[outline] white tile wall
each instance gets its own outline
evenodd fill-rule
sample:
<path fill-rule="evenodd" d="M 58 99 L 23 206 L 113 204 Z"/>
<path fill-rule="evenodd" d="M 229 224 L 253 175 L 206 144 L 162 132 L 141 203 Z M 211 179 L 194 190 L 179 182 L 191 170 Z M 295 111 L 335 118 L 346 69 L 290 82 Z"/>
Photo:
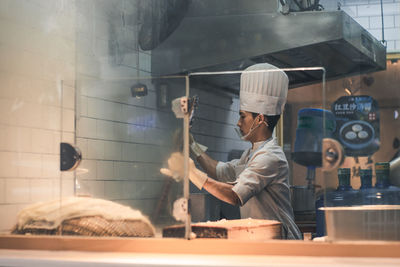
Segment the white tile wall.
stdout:
<path fill-rule="evenodd" d="M 77 178 L 81 180 L 88 180 L 92 179 L 95 180 L 97 176 L 97 160 L 92 160 L 84 159 L 80 164 L 77 169 L 76 174 L 77 172 Z"/>
<path fill-rule="evenodd" d="M 80 180 L 77 186 L 76 190 L 78 195 L 82 195 L 94 197 L 99 198 L 105 198 L 105 182 L 103 181 L 96 181 Z"/>
<path fill-rule="evenodd" d="M 65 85 L 63 86 L 62 97 L 62 104 L 63 108 L 74 110 L 75 108 L 75 89 L 76 88 Z"/>
<path fill-rule="evenodd" d="M 55 184 L 55 190 L 54 195 L 57 196 L 67 197 L 68 196 L 73 196 L 75 192 L 74 193 L 75 185 L 75 179 L 73 178 L 63 178 L 62 177 L 61 182 L 59 179 L 54 180 Z M 61 187 L 60 185 L 60 181 L 61 183 Z"/>
<path fill-rule="evenodd" d="M 60 162 L 59 156 L 54 154 L 52 155 L 48 155 L 44 154 L 46 155 L 42 155 L 42 172 L 40 177 L 45 178 L 50 178 L 55 179 L 59 178 L 60 174 L 59 169 L 59 160 Z"/>
<path fill-rule="evenodd" d="M 17 220 L 17 215 L 20 210 L 27 205 L 23 204 L 15 203 L 11 204 L 7 203 L 9 204 L 4 204 L 0 205 L 0 213 L 2 216 L 0 233 L 3 232 L 7 234 L 12 227 L 16 224 Z"/>
<path fill-rule="evenodd" d="M 346 0 L 342 2 L 342 9 L 345 11 L 370 32 L 373 36 L 379 40 L 382 40 L 382 26 L 381 9 L 380 0 L 358 0 L 350 1 Z M 387 52 L 400 52 L 400 27 L 399 23 L 400 7 L 400 2 L 396 0 L 384 0 L 383 3 L 384 27 L 384 37 L 387 42 Z"/>
<path fill-rule="evenodd" d="M 146 168 L 145 164 L 126 162 L 115 162 L 114 165 L 114 178 L 118 180 L 137 180 L 146 179 L 144 178 L 150 175 L 146 174 L 145 173 Z"/>
<path fill-rule="evenodd" d="M 117 199 L 121 199 L 123 187 L 124 183 L 119 181 L 105 181 L 104 184 L 104 190 L 105 198 L 114 200 Z"/>
<path fill-rule="evenodd" d="M 98 120 L 94 119 L 85 117 L 80 116 L 82 117 L 78 117 L 77 122 L 77 130 L 76 132 L 77 136 L 84 138 L 95 136 L 96 133 L 97 121 Z"/>
<path fill-rule="evenodd" d="M 52 199 L 56 196 L 55 193 L 55 189 L 56 189 L 53 184 L 53 180 L 51 179 L 35 179 L 30 181 L 30 189 L 29 187 L 30 193 L 30 197 L 31 197 L 30 201 L 33 202 L 45 201 L 51 199 Z"/>
<path fill-rule="evenodd" d="M 20 153 L 17 155 L 18 159 L 18 176 L 21 177 L 36 178 L 40 178 L 42 174 L 42 155 L 38 154 L 28 153 Z"/>
<path fill-rule="evenodd" d="M 97 135 L 95 137 L 99 138 L 97 139 L 108 140 L 113 140 L 114 138 L 114 124 L 112 121 L 98 120 L 96 122 L 96 131 Z"/>
<path fill-rule="evenodd" d="M 30 200 L 30 179 L 12 178 L 8 179 L 6 179 L 6 193 L 5 195 L 6 199 L 6 203 L 28 203 Z"/>
<path fill-rule="evenodd" d="M 105 156 L 105 149 L 104 151 L 105 142 L 101 140 L 95 140 L 89 139 L 88 142 L 88 153 L 86 157 L 84 158 L 93 159 L 98 159 L 103 160 L 105 159 L 104 154 Z"/>
<path fill-rule="evenodd" d="M 75 111 L 70 109 L 62 109 L 62 129 L 60 129 L 64 132 L 68 132 L 73 133 L 75 132 Z"/>
<path fill-rule="evenodd" d="M 0 179 L 0 204 L 6 203 L 5 202 L 6 198 L 5 195 L 6 191 L 5 184 L 5 180 L 1 178 Z"/>
<path fill-rule="evenodd" d="M 0 169 L 0 177 L 6 178 L 9 177 L 18 177 L 18 164 L 19 166 L 18 158 L 18 154 L 13 152 L 0 152 L 0 161 L 2 165 Z"/>
<path fill-rule="evenodd" d="M 136 193 L 139 187 L 138 184 L 138 182 L 134 181 L 125 181 L 121 182 L 122 186 L 121 195 L 118 197 L 121 199 L 130 199 L 134 198 L 135 194 L 136 195 L 138 194 Z"/>
<path fill-rule="evenodd" d="M 135 20 L 132 16 L 136 12 L 131 1 L 116 1 L 110 2 L 102 1 L 88 3 L 80 0 L 82 7 L 78 12 L 83 15 L 78 17 L 79 31 L 77 43 L 79 45 L 77 61 L 79 77 L 77 82 L 80 102 L 79 115 L 77 122 L 77 136 L 78 144 L 82 145 L 82 151 L 86 151 L 85 159 L 79 168 L 86 169 L 87 172 L 77 176 L 90 194 L 100 196 L 117 201 L 123 201 L 143 210 L 150 211 L 154 206 L 149 207 L 149 203 L 154 204 L 159 197 L 162 183 L 156 182 L 165 179 L 159 172 L 162 162 L 167 156 L 167 148 L 171 146 L 170 136 L 174 128 L 182 125 L 181 120 L 178 124 L 171 111 L 157 111 L 157 98 L 154 87 L 148 79 L 139 81 L 147 84 L 149 88 L 148 96 L 141 98 L 132 98 L 130 88 L 136 81 L 131 79 L 139 74 L 148 76 L 151 69 L 151 57 L 150 53 L 139 52 L 136 45 Z M 121 13 L 127 19 L 124 26 L 121 18 Z"/>
<path fill-rule="evenodd" d="M 355 17 L 354 19 L 363 27 L 367 29 L 370 28 L 370 21 L 369 17 Z"/>
<path fill-rule="evenodd" d="M 377 29 L 375 28 L 381 29 L 382 27 L 382 20 L 381 16 L 377 16 L 373 17 L 369 17 L 370 25 L 369 29 Z M 384 26 L 388 28 L 393 28 L 394 26 L 394 16 L 384 16 Z"/>
<path fill-rule="evenodd" d="M 60 183 L 71 188 L 64 190 L 64 195 L 73 194 L 73 177 L 67 175 L 64 181 L 60 182 L 59 159 L 59 144 L 61 140 L 74 141 L 75 75 L 75 32 L 74 1 L 56 0 L 52 1 L 42 0 L 1 0 L 0 5 L 0 111 L 0 178 L 0 214 L 3 218 L 0 222 L 0 231 L 5 231 L 11 228 L 15 221 L 17 212 L 23 207 L 33 202 L 52 199 L 60 196 Z"/>
<path fill-rule="evenodd" d="M 137 160 L 139 152 L 138 151 L 138 144 L 134 144 L 128 143 L 122 147 L 122 160 L 125 161 L 129 161 L 133 162 Z"/>
<path fill-rule="evenodd" d="M 107 160 L 114 160 L 118 161 L 122 160 L 122 146 L 124 146 L 124 144 L 120 142 L 116 142 L 106 141 L 105 144 L 105 153 L 104 158 Z"/>
<path fill-rule="evenodd" d="M 33 136 L 32 134 L 34 129 L 22 127 L 6 126 L 2 126 L 2 132 L 4 133 L 3 138 L 0 142 L 2 143 L 1 148 L 5 151 L 27 152 L 31 152 L 33 148 Z"/>

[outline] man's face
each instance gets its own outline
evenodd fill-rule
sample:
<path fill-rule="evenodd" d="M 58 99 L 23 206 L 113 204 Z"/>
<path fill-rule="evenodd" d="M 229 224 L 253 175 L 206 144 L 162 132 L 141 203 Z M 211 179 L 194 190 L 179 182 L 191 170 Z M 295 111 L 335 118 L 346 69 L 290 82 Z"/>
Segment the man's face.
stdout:
<path fill-rule="evenodd" d="M 237 126 L 239 127 L 242 134 L 242 135 L 246 135 L 254 125 L 254 119 L 251 112 L 244 111 L 240 110 L 239 113 L 240 116 L 238 121 Z"/>

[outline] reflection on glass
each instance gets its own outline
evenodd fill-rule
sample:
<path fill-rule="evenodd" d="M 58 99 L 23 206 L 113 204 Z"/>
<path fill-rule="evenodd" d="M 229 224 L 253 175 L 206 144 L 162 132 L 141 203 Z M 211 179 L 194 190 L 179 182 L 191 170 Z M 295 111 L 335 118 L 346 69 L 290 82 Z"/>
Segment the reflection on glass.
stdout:
<path fill-rule="evenodd" d="M 395 67 L 388 64 L 388 68 L 382 77 L 376 74 L 354 76 L 347 80 L 357 81 L 350 96 L 338 94 L 337 88 L 340 87 L 340 82 L 331 82 L 327 84 L 325 102 L 331 106 L 335 116 L 338 128 L 334 137 L 340 143 L 346 157 L 339 167 L 351 170 L 349 184 L 354 190 L 339 193 L 339 198 L 337 191 L 332 191 L 335 171 L 323 173 L 325 186 L 326 184 L 325 194 L 317 200 L 317 208 L 324 206 L 323 210 L 325 214 L 327 231 L 319 235 L 327 235 L 329 240 L 400 240 L 397 228 L 398 222 L 400 198 L 399 188 L 394 185 L 396 179 L 390 180 L 390 172 L 395 171 L 396 167 L 391 170 L 389 161 L 393 161 L 392 140 L 397 140 L 390 132 L 398 129 L 398 125 L 392 124 L 394 108 L 389 108 L 385 105 L 394 101 L 387 98 L 393 88 L 389 85 L 381 89 L 386 79 L 391 79 L 396 71 Z M 322 220 L 317 221 L 317 229 L 319 224 Z M 325 200 L 321 205 L 321 198 Z"/>
<path fill-rule="evenodd" d="M 183 120 L 177 117 L 172 110 L 171 101 L 186 94 L 185 80 L 181 78 L 170 78 L 138 77 L 139 78 L 108 80 L 108 81 L 86 78 L 79 81 L 81 91 L 80 102 L 83 106 L 81 114 L 77 118 L 77 144 L 83 148 L 83 160 L 76 173 L 76 195 L 104 199 L 129 207 L 145 216 L 156 229 L 156 235 L 160 236 L 162 227 L 171 224 L 180 222 L 173 215 L 179 211 L 174 210 L 174 203 L 183 196 L 182 180 L 174 180 L 160 173 L 160 169 L 165 166 L 168 158 L 173 151 L 183 152 Z M 157 85 L 167 82 L 172 85 L 167 92 L 169 101 L 167 106 L 159 107 Z"/>

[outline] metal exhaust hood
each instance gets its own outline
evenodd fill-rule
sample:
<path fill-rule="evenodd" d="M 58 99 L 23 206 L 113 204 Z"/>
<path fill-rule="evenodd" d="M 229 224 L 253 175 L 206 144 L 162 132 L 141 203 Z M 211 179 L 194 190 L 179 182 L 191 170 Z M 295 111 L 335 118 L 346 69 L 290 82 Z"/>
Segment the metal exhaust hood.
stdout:
<path fill-rule="evenodd" d="M 170 35 L 151 51 L 152 57 L 152 75 L 167 75 L 201 71 L 214 71 L 241 70 L 252 64 L 263 62 L 267 62 L 282 68 L 322 66 L 326 68 L 326 79 L 332 79 L 382 70 L 386 69 L 386 49 L 383 44 L 376 39 L 353 19 L 343 11 L 316 11 L 294 12 L 285 15 L 277 11 L 276 6 L 257 12 L 253 11 L 243 15 L 242 8 L 237 4 L 260 3 L 261 1 L 246 1 L 230 0 L 233 5 L 228 11 L 219 12 L 214 9 L 219 1 L 198 0 L 191 2 L 191 6 L 177 27 Z M 195 77 L 198 81 L 236 93 L 239 89 L 239 75 L 233 76 L 217 76 Z M 320 82 L 322 77 L 321 72 L 288 72 L 291 88 Z M 266 1 L 274 4 L 278 1 Z"/>

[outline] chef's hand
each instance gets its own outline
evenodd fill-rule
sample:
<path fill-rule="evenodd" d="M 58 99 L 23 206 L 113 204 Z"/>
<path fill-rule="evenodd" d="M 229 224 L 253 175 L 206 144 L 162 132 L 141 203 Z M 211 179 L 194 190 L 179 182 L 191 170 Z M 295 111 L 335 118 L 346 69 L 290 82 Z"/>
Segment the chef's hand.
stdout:
<path fill-rule="evenodd" d="M 192 134 L 189 134 L 189 143 L 190 151 L 194 156 L 195 154 L 196 159 L 200 156 L 207 151 L 208 147 L 205 146 L 200 144 L 195 141 Z"/>
<path fill-rule="evenodd" d="M 168 168 L 161 168 L 160 171 L 163 174 L 171 177 L 178 181 L 184 177 L 184 158 L 181 152 L 174 152 L 168 160 Z M 190 181 L 194 184 L 201 190 L 208 178 L 207 174 L 197 169 L 192 159 L 189 158 L 189 177 Z"/>

